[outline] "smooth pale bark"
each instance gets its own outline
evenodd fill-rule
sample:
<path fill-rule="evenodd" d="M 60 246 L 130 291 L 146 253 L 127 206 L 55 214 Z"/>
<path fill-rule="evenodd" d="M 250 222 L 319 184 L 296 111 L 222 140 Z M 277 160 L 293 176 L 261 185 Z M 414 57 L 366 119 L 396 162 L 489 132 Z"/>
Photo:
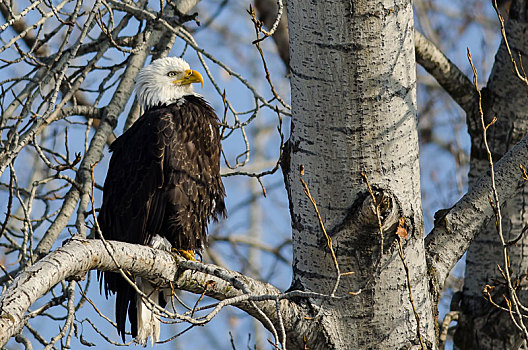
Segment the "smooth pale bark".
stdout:
<path fill-rule="evenodd" d="M 455 337 L 455 343 L 458 349 L 510 349 L 520 336 L 506 311 L 502 313 L 483 299 L 482 290 L 486 284 L 498 286 L 492 293 L 496 302 L 505 306 L 503 294 L 508 295 L 507 290 L 496 282 L 504 280 L 496 264 L 505 267 L 502 248 L 494 221 L 491 221 L 479 234 L 468 250 L 467 255 L 463 294 L 459 307 L 462 312 Z M 495 62 L 486 88 L 483 92 L 485 117 L 488 123 L 495 115 L 498 119 L 497 123 L 488 129 L 488 140 L 495 159 L 500 158 L 507 150 L 518 142 L 528 132 L 528 107 L 527 86 L 516 77 L 504 42 L 502 42 L 495 58 Z M 528 219 L 528 195 L 524 183 L 511 198 L 501 198 L 508 201 L 502 208 L 504 237 L 508 241 L 518 238 Z M 528 25 L 526 14 L 528 9 L 526 1 L 516 1 L 512 6 L 506 28 L 509 44 L 519 67 L 518 52 L 523 53 L 522 60 L 526 68 L 528 46 L 526 36 Z M 467 116 L 472 140 L 470 179 L 470 189 L 474 183 L 474 179 L 489 171 L 489 166 L 482 143 L 482 129 L 479 125 L 477 112 Z M 509 247 L 512 275 L 515 280 L 525 275 L 528 268 L 528 235 L 524 234 L 516 244 Z M 517 292 L 522 296 L 526 287 L 524 282 Z M 526 165 L 526 158 L 518 164 Z M 524 303 L 528 302 L 528 298 L 523 298 Z M 517 176 L 521 178 L 520 171 Z"/>
<path fill-rule="evenodd" d="M 425 345 L 434 344 L 434 322 L 427 284 L 420 196 L 415 88 L 416 84 L 412 6 L 411 1 L 352 1 L 288 2 L 288 10 L 291 54 L 292 130 L 289 148 L 289 164 L 286 168 L 293 231 L 294 275 L 293 286 L 309 291 L 331 293 L 336 281 L 336 269 L 314 209 L 301 184 L 299 171 L 302 166 L 305 172 L 304 178 L 319 209 L 326 229 L 331 236 L 341 273 L 354 272 L 342 278 L 336 294 L 343 295 L 362 289 L 359 295 L 338 303 L 310 301 L 309 305 L 316 315 L 321 310 L 325 344 L 308 344 L 309 349 L 359 349 L 382 348 L 398 349 L 420 344 L 417 334 L 417 324 L 410 301 L 403 264 L 398 254 L 395 230 L 399 217 L 404 217 L 409 238 L 403 242 L 415 306 L 420 317 L 420 332 Z M 369 208 L 370 195 L 360 172 L 366 174 L 380 201 L 388 205 L 381 208 L 384 227 L 384 251 L 380 261 L 381 239 L 376 217 Z"/>

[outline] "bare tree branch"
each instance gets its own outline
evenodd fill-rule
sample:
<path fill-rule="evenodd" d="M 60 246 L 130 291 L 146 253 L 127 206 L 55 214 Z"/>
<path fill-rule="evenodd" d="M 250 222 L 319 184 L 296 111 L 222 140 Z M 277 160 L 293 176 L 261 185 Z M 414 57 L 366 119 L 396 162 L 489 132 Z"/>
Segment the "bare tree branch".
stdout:
<path fill-rule="evenodd" d="M 252 307 L 249 301 L 253 300 L 267 317 L 276 325 L 280 325 L 280 318 L 285 322 L 284 326 L 291 331 L 292 321 L 302 319 L 302 310 L 286 298 L 302 296 L 302 292 L 281 295 L 280 291 L 271 285 L 219 267 L 176 258 L 170 253 L 144 246 L 114 241 L 108 241 L 115 259 L 125 271 L 165 284 L 172 281 L 175 288 L 199 294 L 203 293 L 219 300 L 231 300 L 223 305 L 233 305 L 249 313 L 265 324 L 260 313 Z M 35 301 L 44 295 L 59 282 L 66 280 L 81 280 L 89 270 L 117 271 L 118 269 L 101 240 L 92 240 L 74 237 L 66 242 L 64 246 L 51 253 L 17 276 L 0 298 L 0 346 L 5 345 L 9 338 L 17 334 L 24 325 L 24 314 Z M 280 300 L 280 317 L 276 314 L 276 300 Z M 307 293 L 306 296 L 316 296 L 315 293 Z"/>
<path fill-rule="evenodd" d="M 452 62 L 445 56 L 443 52 L 416 30 L 414 30 L 416 62 L 426 69 L 437 81 L 445 90 L 460 106 L 466 113 L 470 113 L 474 109 L 477 98 L 476 92 L 468 77 Z"/>
<path fill-rule="evenodd" d="M 491 181 L 489 172 L 480 178 L 467 194 L 462 197 L 449 211 L 439 211 L 435 217 L 435 226 L 425 239 L 425 244 L 430 276 L 433 282 L 434 295 L 438 296 L 451 269 L 462 256 L 473 239 L 487 222 L 494 217 L 494 212 L 490 202 L 492 191 Z M 526 136 L 495 164 L 496 168 L 495 174 L 497 191 L 501 199 L 501 204 L 516 194 L 523 181 L 523 173 L 520 167 L 528 158 L 528 136 Z"/>
<path fill-rule="evenodd" d="M 287 11 L 283 11 L 281 18 L 272 37 L 277 47 L 280 56 L 285 66 L 288 73 L 290 69 L 289 66 L 290 57 L 289 48 L 289 39 L 287 15 Z M 258 13 L 259 19 L 263 22 L 266 27 L 271 29 L 275 22 L 278 10 L 277 0 L 255 0 L 255 6 Z"/>

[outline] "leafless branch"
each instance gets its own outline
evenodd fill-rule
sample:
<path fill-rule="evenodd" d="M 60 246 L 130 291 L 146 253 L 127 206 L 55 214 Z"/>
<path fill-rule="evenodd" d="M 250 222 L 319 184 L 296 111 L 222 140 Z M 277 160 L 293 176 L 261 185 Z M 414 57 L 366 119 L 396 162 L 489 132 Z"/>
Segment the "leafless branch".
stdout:
<path fill-rule="evenodd" d="M 465 74 L 440 51 L 434 44 L 425 38 L 422 34 L 415 30 L 414 34 L 416 59 L 418 64 L 425 68 L 437 81 L 445 90 L 460 106 L 467 113 L 471 113 L 475 105 L 477 95 L 470 81 Z"/>
<path fill-rule="evenodd" d="M 484 224 L 494 217 L 494 212 L 489 203 L 489 196 L 492 192 L 491 177 L 485 173 L 475 184 L 468 193 L 461 198 L 452 208 L 436 218 L 434 228 L 425 239 L 427 254 L 428 264 L 432 273 L 431 277 L 439 292 L 452 268 L 466 250 L 472 237 L 476 235 Z M 528 156 L 528 137 L 525 137 L 495 164 L 495 173 L 496 189 L 502 204 L 505 198 L 510 198 L 516 194 L 523 180 L 519 166 Z M 465 230 L 458 230 L 459 225 L 463 223 Z"/>
<path fill-rule="evenodd" d="M 287 300 L 296 297 L 328 298 L 329 296 L 297 291 L 281 293 L 271 285 L 254 280 L 235 272 L 226 270 L 213 265 L 206 265 L 195 261 L 179 260 L 174 264 L 174 255 L 147 247 L 112 241 L 108 241 L 117 261 L 123 269 L 137 275 L 162 283 L 173 282 L 176 288 L 199 294 L 204 293 L 221 301 L 207 317 L 194 319 L 184 314 L 176 315 L 166 312 L 166 315 L 175 317 L 198 324 L 206 323 L 226 305 L 233 305 L 251 314 L 267 326 L 264 316 L 276 325 L 286 321 L 279 328 L 291 326 L 288 320 L 300 319 L 292 315 L 303 311 Z M 61 281 L 82 279 L 89 270 L 95 268 L 108 271 L 116 271 L 117 267 L 100 240 L 88 240 L 76 237 L 68 241 L 65 245 L 39 261 L 18 276 L 0 298 L 0 344 L 4 345 L 9 338 L 20 331 L 24 324 L 26 310 L 39 298 L 47 293 L 53 286 Z M 278 300 L 283 321 L 279 321 L 276 307 Z M 42 268 L 50 265 L 54 268 Z M 210 287 L 213 280 L 214 288 Z M 259 312 L 254 305 L 258 306 Z"/>

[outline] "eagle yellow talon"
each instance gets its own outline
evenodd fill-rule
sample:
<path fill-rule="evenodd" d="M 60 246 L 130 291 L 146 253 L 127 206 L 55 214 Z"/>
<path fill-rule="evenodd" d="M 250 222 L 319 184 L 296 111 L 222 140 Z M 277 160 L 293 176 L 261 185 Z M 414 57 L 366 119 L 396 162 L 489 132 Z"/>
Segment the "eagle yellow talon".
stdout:
<path fill-rule="evenodd" d="M 177 254 L 188 260 L 195 261 L 196 261 L 195 254 L 196 253 L 192 250 L 183 250 L 174 248 L 173 247 L 172 252 Z"/>

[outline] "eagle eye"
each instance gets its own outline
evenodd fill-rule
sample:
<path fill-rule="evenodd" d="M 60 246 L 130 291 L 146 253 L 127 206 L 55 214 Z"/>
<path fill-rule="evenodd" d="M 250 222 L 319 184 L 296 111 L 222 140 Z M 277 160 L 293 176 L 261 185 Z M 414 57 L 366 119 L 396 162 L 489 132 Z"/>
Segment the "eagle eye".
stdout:
<path fill-rule="evenodd" d="M 172 77 L 171 78 L 176 76 L 177 73 L 175 71 L 171 71 L 167 73 L 168 77 Z"/>

